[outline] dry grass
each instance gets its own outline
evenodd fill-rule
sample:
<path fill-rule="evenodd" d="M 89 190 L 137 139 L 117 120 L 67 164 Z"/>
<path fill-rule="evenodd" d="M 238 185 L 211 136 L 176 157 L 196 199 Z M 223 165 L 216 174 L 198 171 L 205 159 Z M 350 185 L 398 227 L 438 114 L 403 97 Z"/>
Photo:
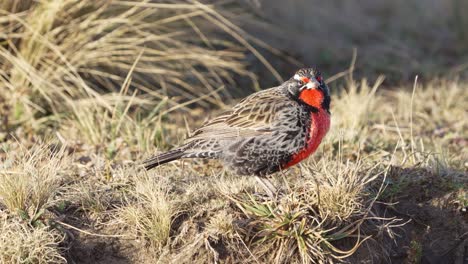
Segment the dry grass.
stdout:
<path fill-rule="evenodd" d="M 177 209 L 168 194 L 167 184 L 160 180 L 150 177 L 146 174 L 135 179 L 135 186 L 130 192 L 131 197 L 127 197 L 127 204 L 119 210 L 117 221 L 121 221 L 127 232 L 136 238 L 140 238 L 149 241 L 149 248 L 156 249 L 159 253 L 165 245 L 169 242 L 169 237 L 171 228 L 172 220 L 176 215 Z"/>
<path fill-rule="evenodd" d="M 0 4 L 0 189 L 0 261 L 10 263 L 74 262 L 82 250 L 105 252 L 104 261 L 112 262 L 111 255 L 120 255 L 135 263 L 153 262 L 204 263 L 271 263 L 352 262 L 354 258 L 378 261 L 389 257 L 391 244 L 384 238 L 397 239 L 393 233 L 400 222 L 380 211 L 381 202 L 394 202 L 427 181 L 432 184 L 422 192 L 450 194 L 457 206 L 466 206 L 466 175 L 468 116 L 464 106 L 468 98 L 468 84 L 458 80 L 434 80 L 423 85 L 398 86 L 387 90 L 380 88 L 383 77 L 374 81 L 354 80 L 350 74 L 339 87 L 332 83 L 332 129 L 316 154 L 301 165 L 275 176 L 273 180 L 282 192 L 277 200 L 266 199 L 251 178 L 233 175 L 214 162 L 189 161 L 172 163 L 147 173 L 134 162 L 149 154 L 179 143 L 191 124 L 202 122 L 206 115 L 197 108 L 212 106 L 223 107 L 231 94 L 243 92 L 224 88 L 236 84 L 236 76 L 246 77 L 255 87 L 255 77 L 245 71 L 243 62 L 244 52 L 253 49 L 237 28 L 220 14 L 233 18 L 242 11 L 229 1 L 208 5 L 192 2 L 107 1 L 45 0 L 41 1 L 12 1 Z M 85 261 L 93 262 L 97 260 L 91 253 Z"/>
<path fill-rule="evenodd" d="M 336 139 L 342 137 L 346 140 L 363 140 L 368 132 L 367 120 L 374 114 L 373 110 L 381 103 L 380 98 L 375 96 L 377 90 L 383 81 L 383 76 L 380 76 L 371 86 L 366 79 L 359 82 L 355 81 L 350 78 L 347 83 L 347 87 L 343 89 L 340 89 L 341 92 L 339 101 L 333 101 L 334 119 L 332 124 L 333 126 L 332 132 L 340 132 L 332 137 Z"/>
<path fill-rule="evenodd" d="M 0 10 L 0 28 L 3 33 L 0 48 L 0 90 L 6 103 L 7 127 L 29 124 L 34 129 L 40 129 L 42 123 L 63 120 L 63 115 L 68 116 L 86 129 L 80 136 L 86 136 L 92 144 L 100 139 L 95 131 L 88 131 L 95 120 L 83 119 L 84 115 L 100 113 L 115 116 L 115 105 L 137 105 L 148 110 L 161 103 L 169 106 L 168 110 L 185 107 L 179 103 L 186 101 L 197 102 L 203 106 L 219 104 L 222 92 L 218 89 L 231 80 L 234 74 L 248 75 L 241 62 L 243 56 L 242 49 L 226 41 L 219 40 L 208 30 L 202 31 L 206 25 L 202 6 L 194 4 L 151 4 L 143 0 L 130 5 L 124 1 L 90 1 L 62 0 L 21 3 L 22 12 L 18 12 L 19 1 L 13 1 L 12 5 Z M 120 87 L 127 82 L 125 77 L 129 71 L 133 71 L 131 79 L 130 95 L 119 93 Z M 210 94 L 200 100 L 199 94 Z M 89 107 L 89 113 L 82 112 Z M 140 96 L 135 98 L 137 89 Z"/>
<path fill-rule="evenodd" d="M 277 201 L 249 195 L 245 198 L 234 198 L 238 206 L 250 222 L 242 230 L 253 249 L 253 254 L 266 263 L 332 263 L 354 254 L 361 244 L 368 238 L 366 234 L 362 232 L 361 226 L 371 215 L 372 205 L 377 194 L 369 192 L 370 183 L 386 174 L 388 168 L 381 171 L 376 170 L 379 164 L 372 168 L 364 168 L 363 161 L 359 160 L 356 162 L 335 160 L 331 157 L 321 159 L 318 164 L 309 164 L 303 167 L 304 177 L 299 181 L 288 180 L 295 184 L 286 190 Z M 341 241 L 350 239 L 355 241 L 348 249 L 341 249 L 339 245 Z"/>
<path fill-rule="evenodd" d="M 28 150 L 23 148 L 22 151 L 12 153 L 7 159 L 3 161 L 0 170 L 0 201 L 10 213 L 15 213 L 34 224 L 44 213 L 45 209 L 57 203 L 56 196 L 60 191 L 60 186 L 64 180 L 64 164 L 69 161 L 64 158 L 64 153 L 65 149 L 49 145 L 38 145 Z"/>
<path fill-rule="evenodd" d="M 67 263 L 63 255 L 63 249 L 58 245 L 63 239 L 63 235 L 54 230 L 50 230 L 46 227 L 37 228 L 26 225 L 16 219 L 8 219 L 2 214 L 0 214 L 1 218 L 0 227 L 0 263 Z"/>
<path fill-rule="evenodd" d="M 429 171 L 458 194 L 464 183 L 459 171 L 466 150 L 457 143 L 456 139 L 465 137 L 466 121 L 453 116 L 449 113 L 466 114 L 459 107 L 466 96 L 464 82 L 436 81 L 424 87 L 416 87 L 413 98 L 411 89 L 395 91 L 376 90 L 364 82 L 347 84 L 346 91 L 334 96 L 332 114 L 336 123 L 317 154 L 298 168 L 286 172 L 274 181 L 283 188 L 279 200 L 270 200 L 259 194 L 252 178 L 230 175 L 214 163 L 198 165 L 196 161 L 178 162 L 160 168 L 148 174 L 127 161 L 142 154 L 134 154 L 123 144 L 112 157 L 88 145 L 75 146 L 75 153 L 67 154 L 64 150 L 51 152 L 43 146 L 28 150 L 11 141 L 3 143 L 3 150 L 10 154 L 4 163 L 22 173 L 12 173 L 11 169 L 3 170 L 3 190 L 30 190 L 35 188 L 50 190 L 38 199 L 24 199 L 15 204 L 8 195 L 2 194 L 2 204 L 10 218 L 18 217 L 13 208 L 34 212 L 43 210 L 39 217 L 40 226 L 64 218 L 80 219 L 88 233 L 103 235 L 124 235 L 120 243 L 130 240 L 141 241 L 139 253 L 129 255 L 135 261 L 170 261 L 203 263 L 215 261 L 239 262 L 250 261 L 282 263 L 289 262 L 332 262 L 343 260 L 362 248 L 371 248 L 370 259 L 381 259 L 386 256 L 388 248 L 375 248 L 375 243 L 385 234 L 394 235 L 392 227 L 400 225 L 395 220 L 383 218 L 373 204 L 375 199 L 392 200 L 409 187 L 408 182 L 425 180 L 425 171 Z M 429 115 L 436 122 L 450 125 L 450 135 L 439 134 L 436 126 L 422 126 Z M 349 117 L 349 108 L 355 102 L 364 102 L 359 117 Z M 49 176 L 56 180 L 28 181 L 35 175 Z M 397 111 L 400 106 L 413 111 L 412 117 L 405 111 Z M 453 194 L 458 204 L 464 203 L 462 196 Z M 345 131 L 358 131 L 348 138 Z M 378 191 L 383 181 L 388 189 Z M 85 223 L 91 223 L 93 228 L 86 228 Z M 440 86 L 445 90 L 436 93 Z M 410 174 L 402 172 L 415 169 Z M 392 175 L 384 181 L 385 174 Z M 24 191 L 15 194 L 36 192 Z"/>

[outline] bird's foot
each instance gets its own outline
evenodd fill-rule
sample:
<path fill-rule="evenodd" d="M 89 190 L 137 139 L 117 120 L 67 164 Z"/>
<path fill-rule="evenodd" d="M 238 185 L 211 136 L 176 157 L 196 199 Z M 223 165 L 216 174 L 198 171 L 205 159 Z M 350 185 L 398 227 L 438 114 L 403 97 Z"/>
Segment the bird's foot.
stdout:
<path fill-rule="evenodd" d="M 271 182 L 271 181 L 265 178 L 261 178 L 257 176 L 255 178 L 260 185 L 265 191 L 267 195 L 271 200 L 275 200 L 278 199 L 279 196 L 281 196 L 282 192 L 279 191 Z"/>

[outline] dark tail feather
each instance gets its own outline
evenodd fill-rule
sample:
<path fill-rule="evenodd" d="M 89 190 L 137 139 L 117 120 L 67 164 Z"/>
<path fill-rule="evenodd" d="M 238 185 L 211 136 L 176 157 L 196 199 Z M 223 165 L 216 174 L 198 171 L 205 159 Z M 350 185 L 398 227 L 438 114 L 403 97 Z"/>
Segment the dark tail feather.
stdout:
<path fill-rule="evenodd" d="M 146 170 L 149 170 L 158 166 L 165 163 L 179 159 L 184 155 L 184 151 L 180 149 L 175 149 L 158 155 L 148 159 L 143 162 L 144 166 Z"/>

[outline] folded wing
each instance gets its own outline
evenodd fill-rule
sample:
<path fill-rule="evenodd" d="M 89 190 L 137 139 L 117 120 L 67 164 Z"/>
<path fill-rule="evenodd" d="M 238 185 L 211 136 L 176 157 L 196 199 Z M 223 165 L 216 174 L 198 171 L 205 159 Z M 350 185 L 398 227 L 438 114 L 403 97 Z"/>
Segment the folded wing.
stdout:
<path fill-rule="evenodd" d="M 238 103 L 232 110 L 221 115 L 207 122 L 201 127 L 193 132 L 191 136 L 185 141 L 188 143 L 201 139 L 208 140 L 214 138 L 221 140 L 224 139 L 233 139 L 241 137 L 250 137 L 275 132 L 275 123 L 279 112 L 291 102 L 285 96 L 268 89 L 250 96 Z"/>

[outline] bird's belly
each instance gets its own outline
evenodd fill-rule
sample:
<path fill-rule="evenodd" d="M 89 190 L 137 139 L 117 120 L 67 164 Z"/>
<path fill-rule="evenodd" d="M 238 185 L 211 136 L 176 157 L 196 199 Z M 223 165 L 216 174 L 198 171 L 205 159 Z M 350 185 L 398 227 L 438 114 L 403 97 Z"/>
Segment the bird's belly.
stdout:
<path fill-rule="evenodd" d="M 283 169 L 290 167 L 298 163 L 309 156 L 311 154 L 317 149 L 326 133 L 328 132 L 330 125 L 330 117 L 328 113 L 324 110 L 320 110 L 319 112 L 311 114 L 311 126 L 309 129 L 309 136 L 304 148 L 298 152 L 292 155 L 290 159 L 286 164 L 282 166 L 282 170 Z"/>

